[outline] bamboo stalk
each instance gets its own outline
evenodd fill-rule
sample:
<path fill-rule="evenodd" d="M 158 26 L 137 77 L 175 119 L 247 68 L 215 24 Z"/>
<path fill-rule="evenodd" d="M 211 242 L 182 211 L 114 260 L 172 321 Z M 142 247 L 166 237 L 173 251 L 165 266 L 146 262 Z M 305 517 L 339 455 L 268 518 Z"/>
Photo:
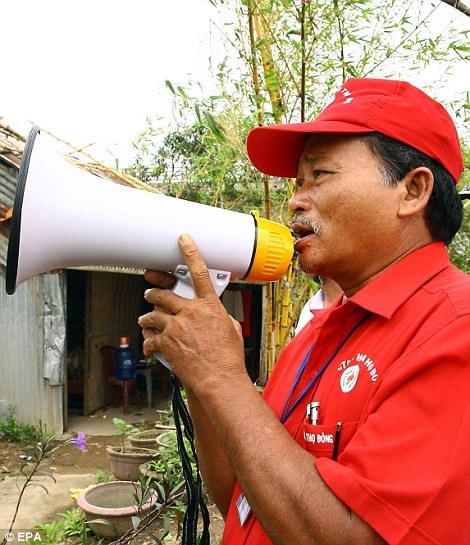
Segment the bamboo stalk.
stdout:
<path fill-rule="evenodd" d="M 271 49 L 271 42 L 265 19 L 260 16 L 260 9 L 252 14 L 257 37 L 257 42 L 262 62 L 264 73 L 266 88 L 269 95 L 273 116 L 276 123 L 280 123 L 282 120 L 283 106 L 280 91 L 280 85 L 275 68 L 275 65 Z M 262 6 L 262 2 L 259 2 L 259 6 Z"/>
<path fill-rule="evenodd" d="M 274 122 L 280 124 L 283 120 L 283 106 L 281 86 L 272 49 L 276 42 L 276 37 L 270 32 L 268 16 L 272 14 L 264 11 L 264 0 L 247 0 L 251 67 L 257 111 L 257 118 L 259 125 L 263 124 L 263 113 L 260 77 L 258 66 L 258 59 L 261 64 L 264 76 L 264 88 L 268 95 Z M 293 315 L 292 295 L 297 278 L 297 265 L 295 260 L 289 267 L 283 278 L 275 285 L 271 284 L 267 286 L 266 292 L 265 317 L 265 330 L 263 335 L 266 345 L 266 365 L 268 376 L 272 370 L 279 354 L 289 338 L 293 322 L 298 313 L 301 303 L 309 292 L 308 283 L 303 287 L 301 301 L 296 304 Z M 271 218 L 271 202 L 268 176 L 264 176 L 265 212 L 267 218 Z M 304 65 L 302 73 L 303 84 L 300 88 L 302 101 L 301 110 L 303 119 L 305 107 L 305 53 L 303 57 Z M 301 26 L 303 47 L 305 42 L 305 0 L 303 0 L 301 14 L 299 20 Z M 294 187 L 292 180 L 287 185 L 288 197 L 292 194 Z"/>
<path fill-rule="evenodd" d="M 289 339 L 288 336 L 293 326 L 294 321 L 300 313 L 302 307 L 312 295 L 312 289 L 309 283 L 305 282 L 302 288 L 301 293 L 295 304 L 292 308 L 288 325 L 284 332 L 284 336 L 281 337 L 280 344 L 283 348 L 287 343 Z"/>
<path fill-rule="evenodd" d="M 289 326 L 290 320 L 289 321 L 291 305 L 292 281 L 293 277 L 292 270 L 292 265 L 291 263 L 281 285 L 281 292 L 279 298 L 279 304 L 277 305 L 279 309 L 279 326 L 276 341 L 276 356 L 278 356 L 283 347 L 283 339 L 287 339 L 289 334 L 290 328 Z"/>

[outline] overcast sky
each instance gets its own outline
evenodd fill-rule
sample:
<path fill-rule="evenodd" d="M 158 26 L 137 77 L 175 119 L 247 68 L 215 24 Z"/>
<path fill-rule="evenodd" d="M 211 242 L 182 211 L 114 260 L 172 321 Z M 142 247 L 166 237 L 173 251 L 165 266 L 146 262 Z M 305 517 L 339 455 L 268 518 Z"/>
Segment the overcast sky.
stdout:
<path fill-rule="evenodd" d="M 219 30 L 221 26 L 217 11 L 208 0 L 8 0 L 2 4 L 0 32 L 2 80 L 0 84 L 0 118 L 27 136 L 32 122 L 77 146 L 98 142 L 99 146 L 89 149 L 96 157 L 113 165 L 113 157 L 121 159 L 121 165 L 132 158 L 132 141 L 146 127 L 146 117 L 171 117 L 171 94 L 165 86 L 165 79 L 183 85 L 190 81 L 201 81 L 211 88 L 210 62 L 215 63 L 224 55 L 224 41 Z M 453 89 L 470 90 L 470 68 L 461 66 L 446 89 L 436 89 L 436 94 L 453 95 Z M 450 19 L 457 16 L 462 28 L 470 29 L 470 19 L 442 4 L 439 20 L 444 29 Z M 429 68 L 420 75 L 433 81 L 434 73 Z"/>
<path fill-rule="evenodd" d="M 166 78 L 181 85 L 192 79 L 209 81 L 209 60 L 224 45 L 210 18 L 217 20 L 217 12 L 208 0 L 10 0 L 2 3 L 0 33 L 1 52 L 0 115 L 2 122 L 27 135 L 31 121 L 78 146 L 96 141 L 111 150 L 113 156 L 123 157 L 138 133 L 145 128 L 147 116 L 169 116 L 171 112 L 171 95 L 165 86 Z"/>

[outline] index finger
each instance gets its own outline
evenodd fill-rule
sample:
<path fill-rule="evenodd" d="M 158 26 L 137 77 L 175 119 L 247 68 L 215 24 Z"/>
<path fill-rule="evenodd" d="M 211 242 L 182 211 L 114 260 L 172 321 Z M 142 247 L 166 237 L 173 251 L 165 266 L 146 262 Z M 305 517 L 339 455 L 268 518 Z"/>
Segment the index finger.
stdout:
<path fill-rule="evenodd" d="M 189 270 L 195 296 L 202 298 L 212 295 L 216 295 L 215 290 L 210 277 L 208 269 L 192 237 L 187 234 L 182 234 L 179 239 L 179 244 L 181 252 L 184 258 Z"/>
<path fill-rule="evenodd" d="M 164 289 L 172 289 L 175 283 L 175 279 L 173 275 L 169 273 L 161 271 L 149 270 L 145 270 L 144 277 L 149 283 Z"/>

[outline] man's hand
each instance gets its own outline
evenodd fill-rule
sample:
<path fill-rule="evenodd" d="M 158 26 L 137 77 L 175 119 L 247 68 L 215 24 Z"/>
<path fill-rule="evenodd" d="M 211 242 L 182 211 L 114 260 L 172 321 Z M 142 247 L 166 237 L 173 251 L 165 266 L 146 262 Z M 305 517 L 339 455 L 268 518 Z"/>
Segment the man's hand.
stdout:
<path fill-rule="evenodd" d="M 146 356 L 156 352 L 161 352 L 181 381 L 195 392 L 209 382 L 224 380 L 235 374 L 246 373 L 244 363 L 243 342 L 240 332 L 240 327 L 227 313 L 213 287 L 207 268 L 192 238 L 188 235 L 182 235 L 179 241 L 180 249 L 189 269 L 193 285 L 194 299 L 190 300 L 181 297 L 170 291 L 175 279 L 166 273 L 151 271 L 146 272 L 146 280 L 161 286 L 146 291 L 145 299 L 154 305 L 155 310 L 139 318 L 139 324 L 143 329 L 144 343 L 143 347 Z"/>

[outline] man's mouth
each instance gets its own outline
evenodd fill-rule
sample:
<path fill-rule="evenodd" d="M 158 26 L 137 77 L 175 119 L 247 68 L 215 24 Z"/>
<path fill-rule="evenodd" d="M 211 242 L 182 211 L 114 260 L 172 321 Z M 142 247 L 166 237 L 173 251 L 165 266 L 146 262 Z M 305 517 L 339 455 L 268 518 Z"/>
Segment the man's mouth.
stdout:
<path fill-rule="evenodd" d="M 317 234 L 315 230 L 310 229 L 300 224 L 298 224 L 294 227 L 292 227 L 292 232 L 295 239 L 297 241 L 313 234 Z"/>
<path fill-rule="evenodd" d="M 295 244 L 301 240 L 312 235 L 318 236 L 320 234 L 321 230 L 320 224 L 309 218 L 305 215 L 300 213 L 295 215 L 291 220 L 289 226 L 290 224 L 291 232 L 295 239 Z"/>

